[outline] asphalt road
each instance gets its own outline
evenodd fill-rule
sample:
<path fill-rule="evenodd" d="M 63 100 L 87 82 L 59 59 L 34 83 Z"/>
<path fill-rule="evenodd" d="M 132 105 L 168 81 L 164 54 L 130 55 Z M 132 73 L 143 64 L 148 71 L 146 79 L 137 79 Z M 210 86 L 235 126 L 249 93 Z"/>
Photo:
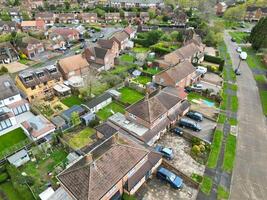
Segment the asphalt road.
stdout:
<path fill-rule="evenodd" d="M 242 61 L 240 66 L 241 76 L 237 77 L 238 90 L 237 95 L 239 100 L 238 123 L 239 121 L 238 134 L 238 138 L 236 158 L 232 181 L 230 199 L 233 200 L 250 200 L 267 199 L 267 126 L 266 119 L 263 113 L 257 86 L 252 73 L 246 62 Z M 230 36 L 225 32 L 225 41 L 235 68 L 238 65 L 239 59 L 235 49 L 237 45 L 230 40 Z"/>

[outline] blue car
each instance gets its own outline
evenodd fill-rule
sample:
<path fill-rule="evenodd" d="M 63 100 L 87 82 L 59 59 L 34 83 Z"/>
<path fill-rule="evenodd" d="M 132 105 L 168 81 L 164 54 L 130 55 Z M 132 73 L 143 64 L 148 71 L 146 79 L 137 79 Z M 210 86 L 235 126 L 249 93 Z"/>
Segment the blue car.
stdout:
<path fill-rule="evenodd" d="M 175 134 L 181 136 L 183 135 L 183 131 L 177 127 L 174 128 L 170 130 L 170 131 Z"/>
<path fill-rule="evenodd" d="M 174 174 L 174 173 L 163 167 L 160 167 L 157 172 L 157 177 L 167 182 L 175 189 L 180 189 L 183 185 L 183 179 L 182 179 L 178 176 Z"/>
<path fill-rule="evenodd" d="M 172 160 L 174 158 L 174 154 L 172 149 L 170 148 L 165 147 L 158 145 L 155 147 L 155 150 L 163 155 L 163 157 L 164 157 L 169 160 Z"/>

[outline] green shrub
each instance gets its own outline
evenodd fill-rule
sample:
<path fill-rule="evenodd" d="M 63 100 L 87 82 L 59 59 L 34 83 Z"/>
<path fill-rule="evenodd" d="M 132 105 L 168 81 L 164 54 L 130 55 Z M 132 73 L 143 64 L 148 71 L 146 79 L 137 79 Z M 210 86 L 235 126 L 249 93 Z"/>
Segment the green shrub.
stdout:
<path fill-rule="evenodd" d="M 9 177 L 8 173 L 6 172 L 4 172 L 0 174 L 0 183 L 4 183 Z"/>
<path fill-rule="evenodd" d="M 135 200 L 137 199 L 133 196 L 129 195 L 125 193 L 124 193 L 122 197 L 123 200 Z"/>
<path fill-rule="evenodd" d="M 222 71 L 223 69 L 224 63 L 225 63 L 224 59 L 221 59 L 223 58 L 207 55 L 205 55 L 204 58 L 205 61 L 217 64 L 219 64 L 219 70 Z"/>

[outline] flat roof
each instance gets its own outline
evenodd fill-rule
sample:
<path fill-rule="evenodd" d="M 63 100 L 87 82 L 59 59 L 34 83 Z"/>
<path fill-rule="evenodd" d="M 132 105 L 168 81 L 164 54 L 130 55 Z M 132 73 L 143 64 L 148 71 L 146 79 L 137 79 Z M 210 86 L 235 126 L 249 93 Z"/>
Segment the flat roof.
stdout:
<path fill-rule="evenodd" d="M 119 113 L 116 113 L 107 119 L 114 123 L 127 130 L 141 137 L 149 130 L 148 128 L 140 124 L 135 123 L 126 119 L 126 118 L 123 114 Z"/>

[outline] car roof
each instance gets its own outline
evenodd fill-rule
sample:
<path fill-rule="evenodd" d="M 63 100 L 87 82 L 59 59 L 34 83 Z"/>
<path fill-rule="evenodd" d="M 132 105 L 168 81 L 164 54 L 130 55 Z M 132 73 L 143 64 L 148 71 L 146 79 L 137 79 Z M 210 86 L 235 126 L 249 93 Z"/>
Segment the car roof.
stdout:
<path fill-rule="evenodd" d="M 163 174 L 170 176 L 172 174 L 176 175 L 174 173 L 163 167 L 160 167 L 158 171 Z"/>
<path fill-rule="evenodd" d="M 168 154 L 172 154 L 172 149 L 168 148 L 166 148 L 166 147 L 162 149 L 162 152 L 164 152 Z"/>

